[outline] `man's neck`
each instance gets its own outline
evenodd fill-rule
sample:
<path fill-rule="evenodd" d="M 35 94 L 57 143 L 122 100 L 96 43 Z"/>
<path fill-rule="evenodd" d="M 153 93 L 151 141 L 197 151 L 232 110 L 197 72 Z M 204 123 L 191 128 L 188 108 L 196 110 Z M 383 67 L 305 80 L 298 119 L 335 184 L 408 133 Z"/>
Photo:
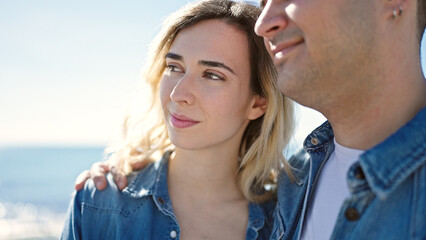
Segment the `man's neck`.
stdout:
<path fill-rule="evenodd" d="M 393 72 L 394 76 L 382 76 L 385 77 L 392 77 L 393 80 L 380 81 L 383 83 L 377 91 L 372 91 L 366 96 L 361 96 L 365 101 L 355 99 L 351 102 L 345 105 L 340 104 L 335 108 L 331 107 L 329 112 L 323 112 L 332 125 L 335 136 L 337 142 L 347 147 L 364 150 L 371 148 L 383 141 L 413 118 L 426 104 L 426 83 L 421 71 L 416 74 L 402 70 L 398 72 Z"/>

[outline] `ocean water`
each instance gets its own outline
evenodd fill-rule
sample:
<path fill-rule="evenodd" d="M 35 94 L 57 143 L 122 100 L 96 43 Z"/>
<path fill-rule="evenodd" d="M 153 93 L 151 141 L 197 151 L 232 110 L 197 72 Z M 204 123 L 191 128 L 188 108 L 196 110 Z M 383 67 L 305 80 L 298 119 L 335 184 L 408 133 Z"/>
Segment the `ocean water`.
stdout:
<path fill-rule="evenodd" d="M 62 228 L 69 203 L 73 192 L 75 179 L 81 171 L 89 168 L 94 162 L 103 160 L 103 147 L 82 147 L 78 148 L 54 147 L 14 147 L 12 148 L 0 148 L 0 239 L 58 239 Z"/>

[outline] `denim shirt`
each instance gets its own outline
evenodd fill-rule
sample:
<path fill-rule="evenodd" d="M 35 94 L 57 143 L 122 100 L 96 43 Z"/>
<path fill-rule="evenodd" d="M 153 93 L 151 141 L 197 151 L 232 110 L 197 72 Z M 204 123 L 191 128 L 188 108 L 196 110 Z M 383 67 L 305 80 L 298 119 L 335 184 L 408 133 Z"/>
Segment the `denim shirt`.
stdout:
<path fill-rule="evenodd" d="M 359 158 L 350 168 L 347 174 L 347 184 L 351 194 L 342 204 L 330 239 L 426 239 L 426 108 L 422 109 L 413 119 L 381 143 L 363 153 Z M 270 239 L 300 239 L 305 220 L 307 209 L 310 205 L 314 189 L 318 181 L 319 173 L 334 150 L 333 133 L 330 123 L 326 122 L 307 137 L 304 143 L 304 150 L 295 155 L 290 161 L 295 170 L 296 181 L 292 183 L 285 174 L 281 174 L 278 185 L 278 201 L 276 210 L 274 214 L 274 225 Z M 323 216 L 328 219 L 335 216 Z"/>
<path fill-rule="evenodd" d="M 167 179 L 168 163 L 171 152 L 167 152 L 160 161 L 153 163 L 129 177 L 130 184 L 122 192 L 118 190 L 110 174 L 107 176 L 108 182 L 108 187 L 102 191 L 96 190 L 93 181 L 87 181 L 83 190 L 77 192 L 71 202 L 68 214 L 62 234 L 61 239 L 154 239 L 158 240 L 167 239 L 180 239 L 180 228 L 172 207 L 172 203 L 168 191 Z M 271 222 L 273 210 L 275 204 L 271 201 L 260 205 L 249 202 L 249 216 L 246 234 L 246 239 L 269 239 L 272 226 Z"/>

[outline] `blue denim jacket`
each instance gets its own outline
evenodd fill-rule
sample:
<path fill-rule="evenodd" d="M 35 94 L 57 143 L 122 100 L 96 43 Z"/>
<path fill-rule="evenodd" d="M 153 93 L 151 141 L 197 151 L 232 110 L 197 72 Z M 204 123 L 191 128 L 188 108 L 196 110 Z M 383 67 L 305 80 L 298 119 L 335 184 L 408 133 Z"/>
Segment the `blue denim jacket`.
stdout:
<path fill-rule="evenodd" d="M 426 240 L 426 107 L 408 123 L 381 143 L 362 154 L 357 162 L 352 165 L 347 174 L 347 183 L 352 195 L 342 203 L 331 239 L 419 239 Z M 289 161 L 295 169 L 296 183 L 290 181 L 285 174 L 281 174 L 278 186 L 278 202 L 274 217 L 274 224 L 271 239 L 300 239 L 308 207 L 310 206 L 311 197 L 318 180 L 319 173 L 334 149 L 333 134 L 330 123 L 326 122 L 307 137 L 304 143 L 304 151 L 299 153 Z M 329 218 L 335 216 L 323 216 Z"/>
<path fill-rule="evenodd" d="M 121 192 L 115 185 L 111 175 L 107 175 L 108 187 L 102 191 L 97 191 L 92 180 L 87 181 L 84 189 L 77 192 L 71 202 L 68 214 L 62 234 L 61 239 L 153 239 L 157 240 L 168 239 L 179 239 L 180 231 L 178 222 L 173 210 L 167 187 L 167 174 L 170 151 L 164 155 L 162 160 L 151 164 L 139 172 L 129 177 L 130 185 Z M 249 203 L 249 217 L 246 235 L 246 239 L 269 239 L 272 226 L 271 222 L 273 210 L 275 204 L 271 201 L 261 205 Z"/>

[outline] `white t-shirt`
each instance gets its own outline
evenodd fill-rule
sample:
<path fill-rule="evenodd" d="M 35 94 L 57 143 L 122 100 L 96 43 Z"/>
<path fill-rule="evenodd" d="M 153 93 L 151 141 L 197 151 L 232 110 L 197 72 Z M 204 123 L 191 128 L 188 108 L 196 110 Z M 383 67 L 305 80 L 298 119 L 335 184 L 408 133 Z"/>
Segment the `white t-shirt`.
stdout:
<path fill-rule="evenodd" d="M 302 233 L 302 240 L 326 240 L 330 239 L 340 208 L 345 199 L 350 196 L 350 193 L 347 184 L 346 176 L 349 169 L 352 164 L 357 161 L 359 157 L 364 151 L 345 147 L 337 143 L 334 138 L 335 149 L 321 171 L 310 207 L 308 210 L 307 217 Z"/>

